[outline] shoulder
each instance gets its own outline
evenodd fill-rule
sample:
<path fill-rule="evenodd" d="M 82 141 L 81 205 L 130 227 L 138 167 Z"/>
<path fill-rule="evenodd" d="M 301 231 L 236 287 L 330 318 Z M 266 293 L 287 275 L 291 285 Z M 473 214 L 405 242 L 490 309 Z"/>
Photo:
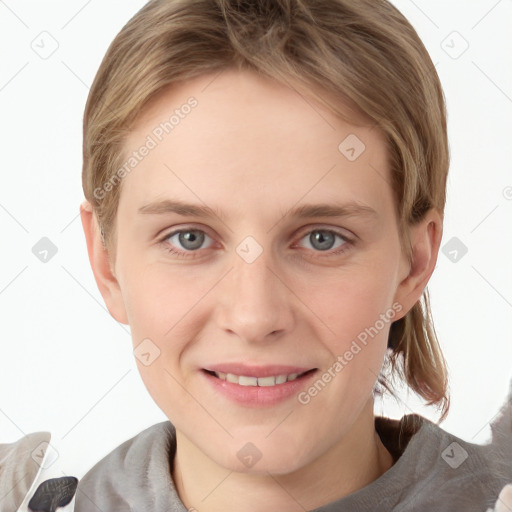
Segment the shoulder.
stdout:
<path fill-rule="evenodd" d="M 93 466 L 84 476 L 78 484 L 75 507 L 76 512 L 95 510 L 124 510 L 123 505 L 135 505 L 137 501 L 147 502 L 149 494 L 153 493 L 157 488 L 167 487 L 168 491 L 174 489 L 172 482 L 170 463 L 175 449 L 175 429 L 168 420 L 149 427 L 130 439 L 124 442 L 109 453 Z"/>
<path fill-rule="evenodd" d="M 132 466 L 135 462 L 139 465 L 144 461 L 149 461 L 151 453 L 157 448 L 163 447 L 174 435 L 174 428 L 169 421 L 164 421 L 147 428 L 118 446 L 105 456 L 90 469 L 81 480 L 81 482 L 90 481 L 98 474 L 113 469 L 117 469 L 122 465 L 127 465 Z"/>
<path fill-rule="evenodd" d="M 419 503 L 430 506 L 437 510 L 485 510 L 492 509 L 501 490 L 512 481 L 512 394 L 491 423 L 492 439 L 486 444 L 475 444 L 460 438 L 427 419 L 418 415 L 407 415 L 398 422 L 394 437 L 398 438 L 400 432 L 409 432 L 410 435 L 404 435 L 406 446 L 396 464 L 402 477 L 406 474 L 412 474 L 413 478 L 409 479 L 411 504 Z M 421 426 L 411 431 L 411 425 Z"/>

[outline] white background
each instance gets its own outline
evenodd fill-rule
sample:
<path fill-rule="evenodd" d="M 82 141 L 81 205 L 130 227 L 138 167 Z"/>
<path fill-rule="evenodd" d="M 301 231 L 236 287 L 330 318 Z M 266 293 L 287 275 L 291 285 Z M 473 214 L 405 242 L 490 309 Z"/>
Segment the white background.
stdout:
<path fill-rule="evenodd" d="M 148 426 L 167 419 L 148 395 L 134 363 L 129 328 L 116 322 L 107 311 L 90 269 L 80 218 L 82 117 L 88 91 L 108 45 L 126 22 L 145 2 L 138 0 L 120 1 L 68 0 L 40 2 L 0 0 L 0 133 L 1 149 L 0 226 L 2 235 L 0 277 L 0 443 L 13 442 L 29 432 L 50 430 L 53 444 L 60 452 L 64 472 L 79 477 L 101 457 Z M 489 424 L 506 398 L 512 373 L 512 270 L 510 265 L 512 249 L 512 67 L 511 0 L 397 0 L 393 1 L 415 27 L 429 51 L 439 73 L 447 99 L 451 163 L 442 247 L 455 236 L 469 249 L 455 264 L 441 252 L 429 286 L 436 329 L 450 367 L 451 413 L 441 427 L 468 441 L 484 444 L 490 435 Z M 435 409 L 422 407 L 420 400 L 404 394 L 398 405 L 388 400 L 376 406 L 376 413 L 397 417 L 414 411 L 435 420 L 439 417 Z M 43 30 L 51 34 L 59 48 L 45 60 L 30 47 Z M 45 263 L 36 258 L 31 249 L 43 237 L 48 237 L 59 249 L 55 256 Z M 459 57 L 465 41 L 470 45 Z"/>

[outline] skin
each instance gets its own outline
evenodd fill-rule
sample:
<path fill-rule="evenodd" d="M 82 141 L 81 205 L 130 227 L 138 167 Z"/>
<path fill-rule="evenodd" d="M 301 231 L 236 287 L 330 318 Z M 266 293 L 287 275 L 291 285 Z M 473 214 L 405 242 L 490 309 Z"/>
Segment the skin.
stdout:
<path fill-rule="evenodd" d="M 375 127 L 346 123 L 295 90 L 247 72 L 226 70 L 214 79 L 214 75 L 198 77 L 164 92 L 147 106 L 124 146 L 128 153 L 141 146 L 151 130 L 194 95 L 199 105 L 124 178 L 117 217 L 115 258 L 102 247 L 96 216 L 86 200 L 80 208 L 94 278 L 114 319 L 131 326 L 134 349 L 148 337 L 161 354 L 147 366 L 136 360 L 148 392 L 177 429 L 177 451 L 172 474 L 183 503 L 201 512 L 229 510 L 260 511 L 266 509 L 289 511 L 309 510 L 348 495 L 375 480 L 392 466 L 392 458 L 375 431 L 372 392 L 385 356 L 390 321 L 306 406 L 294 397 L 272 406 L 255 409 L 236 404 L 219 394 L 206 382 L 201 370 L 214 362 L 299 365 L 325 373 L 365 328 L 371 326 L 396 302 L 402 309 L 392 320 L 402 317 L 418 301 L 434 269 L 442 233 L 440 212 L 431 209 L 421 222 L 410 228 L 412 262 L 401 251 L 384 139 Z M 305 203 L 357 203 L 369 206 L 377 213 L 336 217 L 291 218 L 286 212 Z M 136 210 L 150 202 L 171 198 L 218 209 L 223 217 L 199 218 L 174 214 L 141 214 Z M 202 245 L 193 252 L 175 236 L 161 241 L 175 229 L 200 229 L 206 234 Z M 365 151 L 352 163 L 337 148 L 349 134 L 356 134 L 366 145 Z M 332 229 L 355 241 L 349 244 L 337 236 L 326 251 L 309 235 L 316 229 Z M 235 251 L 247 235 L 255 238 L 263 252 L 250 264 Z M 236 454 L 249 441 L 258 448 L 262 458 L 249 469 Z M 181 258 L 167 252 L 170 246 L 189 254 Z M 345 244 L 343 253 L 332 254 Z"/>

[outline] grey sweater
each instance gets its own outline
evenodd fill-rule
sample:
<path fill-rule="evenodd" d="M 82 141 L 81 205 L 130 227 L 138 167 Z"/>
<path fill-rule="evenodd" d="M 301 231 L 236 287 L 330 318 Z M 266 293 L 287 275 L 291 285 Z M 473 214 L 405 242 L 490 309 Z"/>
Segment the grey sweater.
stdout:
<path fill-rule="evenodd" d="M 502 488 L 512 481 L 512 406 L 509 402 L 502 410 L 500 418 L 491 425 L 493 434 L 491 443 L 482 445 L 469 443 L 447 432 L 426 418 L 416 414 L 406 415 L 399 421 L 376 416 L 375 427 L 381 439 L 396 461 L 389 470 L 367 486 L 341 499 L 318 508 L 315 512 L 426 511 L 433 512 L 485 512 L 493 508 Z M 75 512 L 187 512 L 176 491 L 171 474 L 172 463 L 176 448 L 175 430 L 169 420 L 152 426 L 122 444 L 101 460 L 80 480 L 75 498 Z"/>

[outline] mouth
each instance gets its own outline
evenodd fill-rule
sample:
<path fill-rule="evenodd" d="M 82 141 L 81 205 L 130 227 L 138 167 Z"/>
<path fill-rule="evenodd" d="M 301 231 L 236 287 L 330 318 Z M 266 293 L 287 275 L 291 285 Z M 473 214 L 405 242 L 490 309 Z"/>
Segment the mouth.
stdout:
<path fill-rule="evenodd" d="M 202 369 L 200 373 L 204 376 L 205 380 L 214 392 L 216 398 L 225 399 L 242 407 L 261 408 L 273 407 L 292 399 L 313 380 L 319 368 L 310 368 L 299 366 L 269 364 L 265 365 L 251 365 L 244 363 L 230 363 L 226 363 L 211 365 Z"/>
<path fill-rule="evenodd" d="M 241 363 L 226 363 L 203 368 L 200 373 L 204 376 L 205 380 L 214 392 L 216 397 L 222 400 L 226 399 L 231 402 L 243 407 L 253 407 L 266 408 L 275 406 L 293 399 L 315 378 L 318 368 L 307 368 L 296 366 L 269 365 L 263 366 L 254 366 Z"/>
<path fill-rule="evenodd" d="M 280 373 L 275 375 L 259 376 L 240 375 L 218 371 L 203 369 L 204 372 L 220 380 L 246 387 L 269 387 L 282 385 L 294 381 L 299 380 L 308 376 L 318 369 L 315 368 L 301 372 L 285 373 Z"/>

